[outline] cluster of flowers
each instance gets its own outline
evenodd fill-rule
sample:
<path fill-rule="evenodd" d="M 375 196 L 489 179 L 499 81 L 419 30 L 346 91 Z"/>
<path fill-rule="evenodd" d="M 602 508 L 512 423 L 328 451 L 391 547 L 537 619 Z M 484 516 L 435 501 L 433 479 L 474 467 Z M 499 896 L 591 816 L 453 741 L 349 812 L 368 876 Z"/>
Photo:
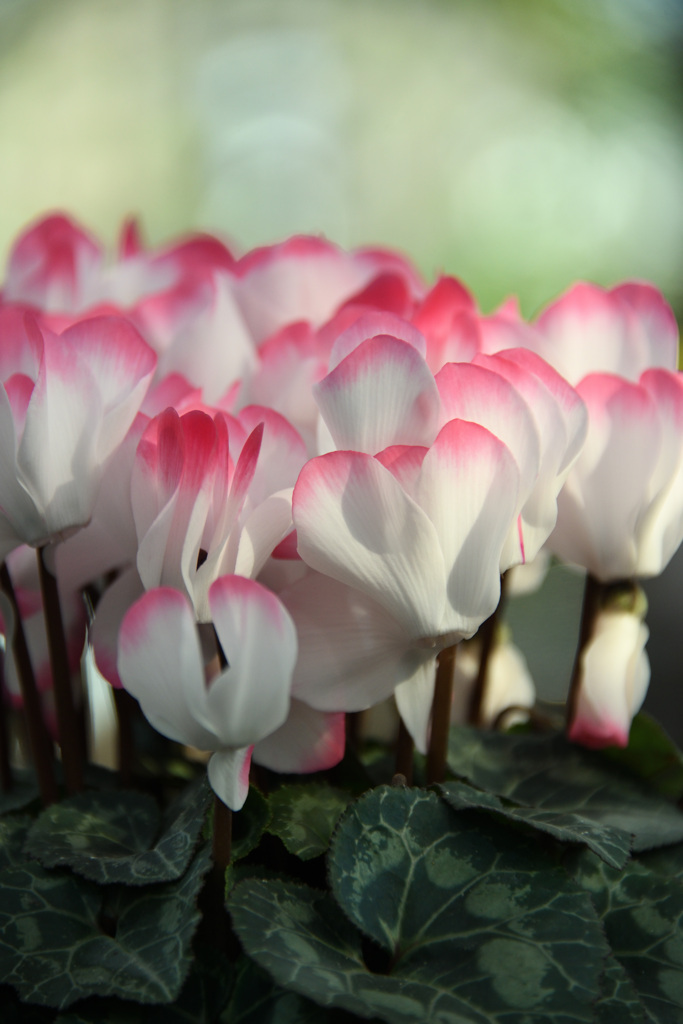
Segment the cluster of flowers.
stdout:
<path fill-rule="evenodd" d="M 54 214 L 26 230 L 10 253 L 0 301 L 0 560 L 7 560 L 43 691 L 52 684 L 31 546 L 58 579 L 73 668 L 79 661 L 86 625 L 76 594 L 96 580 L 101 594 L 89 635 L 101 673 L 136 697 L 150 723 L 171 738 L 213 753 L 207 770 L 216 794 L 233 809 L 246 799 L 250 760 L 277 771 L 307 772 L 331 767 L 343 756 L 345 713 L 370 708 L 392 695 L 418 750 L 427 749 L 437 655 L 474 634 L 499 604 L 501 574 L 549 550 L 604 584 L 659 574 L 683 538 L 683 376 L 677 372 L 678 336 L 673 313 L 653 286 L 633 282 L 609 289 L 577 284 L 528 324 L 513 301 L 485 316 L 461 282 L 445 276 L 428 288 L 404 257 L 369 248 L 348 253 L 319 238 L 299 237 L 236 258 L 216 238 L 200 235 L 159 250 L 144 249 L 134 225 L 125 226 L 117 256 L 108 262 L 99 243 L 68 218 Z M 602 610 L 583 658 L 584 679 L 574 698 L 570 735 L 587 744 L 626 743 L 631 716 L 642 702 L 649 677 L 642 612 L 620 606 Z M 17 667 L 8 655 L 5 685 L 18 695 Z M 12 608 L 2 604 L 9 636 Z"/>

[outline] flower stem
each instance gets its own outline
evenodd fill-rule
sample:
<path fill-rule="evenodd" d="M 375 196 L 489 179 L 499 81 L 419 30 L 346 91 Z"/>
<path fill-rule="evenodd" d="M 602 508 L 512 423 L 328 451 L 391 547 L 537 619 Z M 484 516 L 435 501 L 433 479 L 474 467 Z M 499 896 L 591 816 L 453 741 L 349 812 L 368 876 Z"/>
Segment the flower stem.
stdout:
<path fill-rule="evenodd" d="M 133 724 L 136 704 L 135 699 L 123 689 L 113 688 L 114 703 L 118 727 L 118 766 L 122 785 L 126 787 L 132 785 L 133 777 L 133 770 L 136 760 L 136 754 Z"/>
<path fill-rule="evenodd" d="M 396 742 L 395 759 L 395 775 L 404 776 L 406 785 L 412 785 L 413 777 L 414 746 L 412 738 L 402 719 L 399 719 L 399 728 Z"/>
<path fill-rule="evenodd" d="M 217 869 L 224 873 L 230 863 L 232 838 L 232 812 L 219 797 L 215 795 L 214 804 L 213 837 L 212 852 L 214 863 Z"/>
<path fill-rule="evenodd" d="M 7 565 L 3 563 L 0 569 L 0 585 L 11 605 L 14 619 L 14 629 L 12 644 L 21 690 L 30 748 L 43 805 L 47 806 L 57 800 L 58 796 L 53 767 L 54 759 L 53 746 L 44 721 L 40 697 L 37 688 L 17 600 Z"/>
<path fill-rule="evenodd" d="M 7 708 L 4 689 L 0 683 L 0 790 L 5 793 L 11 792 L 13 784 L 9 751 L 9 731 L 7 717 Z"/>
<path fill-rule="evenodd" d="M 445 777 L 455 662 L 457 645 L 453 645 L 441 652 L 437 661 L 436 683 L 432 708 L 430 741 L 427 754 L 426 777 L 427 784 L 441 782 Z"/>
<path fill-rule="evenodd" d="M 587 573 L 582 606 L 581 621 L 577 646 L 566 705 L 566 725 L 567 731 L 571 727 L 576 711 L 581 681 L 581 672 L 583 653 L 591 639 L 597 617 L 605 590 L 608 585 L 602 583 L 589 573 Z"/>
<path fill-rule="evenodd" d="M 480 657 L 476 680 L 470 696 L 468 712 L 468 723 L 479 728 L 485 723 L 483 714 L 488 678 L 488 669 L 495 642 L 497 630 L 505 602 L 507 588 L 506 583 L 507 572 L 501 576 L 501 589 L 499 603 L 490 617 L 482 624 L 477 633 L 480 643 Z"/>
<path fill-rule="evenodd" d="M 63 768 L 67 792 L 73 794 L 83 790 L 83 765 L 85 758 L 83 731 L 79 723 L 74 700 L 63 622 L 56 578 L 46 567 L 42 548 L 37 553 L 44 614 L 47 633 Z"/>

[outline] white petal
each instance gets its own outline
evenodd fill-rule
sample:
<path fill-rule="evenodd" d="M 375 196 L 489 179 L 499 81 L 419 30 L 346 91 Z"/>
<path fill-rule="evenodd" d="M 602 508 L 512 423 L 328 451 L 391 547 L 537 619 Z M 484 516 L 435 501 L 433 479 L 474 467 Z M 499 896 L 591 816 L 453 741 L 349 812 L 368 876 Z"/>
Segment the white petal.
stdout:
<path fill-rule="evenodd" d="M 296 630 L 287 611 L 276 596 L 258 583 L 238 576 L 223 576 L 213 584 L 209 593 L 209 603 L 216 631 L 229 667 L 210 683 L 206 701 L 207 712 L 222 746 L 234 747 L 251 745 L 274 731 L 285 721 L 289 710 L 291 681 L 297 652 Z"/>
<path fill-rule="evenodd" d="M 170 738 L 205 750 L 216 749 L 221 746 L 207 710 L 206 689 L 202 656 L 193 611 L 186 597 L 171 588 L 161 588 L 145 593 L 125 615 L 119 634 L 118 672 L 125 689 L 137 698 L 146 717 L 157 730 Z"/>
<path fill-rule="evenodd" d="M 251 758 L 252 746 L 231 750 L 222 750 L 213 754 L 208 763 L 208 777 L 210 785 L 217 796 L 233 811 L 239 811 L 243 806 L 247 796 L 249 787 L 249 773 Z"/>
<path fill-rule="evenodd" d="M 435 683 L 436 660 L 432 658 L 417 668 L 413 676 L 399 685 L 395 692 L 396 703 L 400 715 L 418 750 L 422 753 L 426 753 L 429 738 L 431 715 Z"/>
<path fill-rule="evenodd" d="M 290 773 L 303 773 L 325 770 L 337 764 L 344 757 L 345 743 L 345 714 L 319 711 L 299 700 L 292 700 L 286 722 L 277 731 L 255 744 L 253 758 L 254 762 L 277 772 Z"/>
<path fill-rule="evenodd" d="M 353 452 L 333 452 L 312 460 L 304 466 L 294 491 L 293 514 L 300 556 L 313 568 L 364 592 L 393 615 L 413 638 L 433 635 L 438 630 L 443 614 L 445 591 L 444 561 L 435 529 L 427 516 L 405 492 L 390 471 L 370 456 Z"/>

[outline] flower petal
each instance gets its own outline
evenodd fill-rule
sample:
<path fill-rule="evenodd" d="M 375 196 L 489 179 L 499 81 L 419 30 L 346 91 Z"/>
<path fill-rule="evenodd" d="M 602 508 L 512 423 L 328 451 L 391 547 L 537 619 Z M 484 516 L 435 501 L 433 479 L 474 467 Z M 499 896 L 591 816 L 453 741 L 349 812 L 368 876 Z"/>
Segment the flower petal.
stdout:
<path fill-rule="evenodd" d="M 217 635 L 228 662 L 228 668 L 210 683 L 206 700 L 207 712 L 222 746 L 238 747 L 252 744 L 268 735 L 284 723 L 289 710 L 291 681 L 297 653 L 297 640 L 295 627 L 289 615 L 276 595 L 254 581 L 237 576 L 223 576 L 212 585 L 209 592 L 209 603 Z"/>
<path fill-rule="evenodd" d="M 299 654 L 294 674 L 293 695 L 316 708 L 332 711 L 354 711 L 366 709 L 390 696 L 398 684 L 413 675 L 417 665 L 434 655 L 434 649 L 414 649 L 403 628 L 378 604 L 361 592 L 322 574 L 310 572 L 307 576 L 286 588 L 280 595 L 295 623 L 299 640 Z"/>
<path fill-rule="evenodd" d="M 412 345 L 399 339 L 382 335 L 365 341 L 348 355 L 314 389 L 316 400 L 338 449 L 352 449 L 373 454 L 395 444 L 429 444 L 435 435 L 439 409 L 439 396 L 434 379 L 424 359 Z"/>
<path fill-rule="evenodd" d="M 496 607 L 500 594 L 500 574 L 507 566 L 501 564 L 503 547 L 517 510 L 518 471 L 511 454 L 503 443 L 478 424 L 455 419 L 444 427 L 423 462 L 416 498 L 436 528 L 448 574 L 447 588 L 448 606 L 438 632 L 456 632 L 451 642 L 471 635 Z"/>
<path fill-rule="evenodd" d="M 249 787 L 249 773 L 251 761 L 252 747 L 249 746 L 231 750 L 220 750 L 213 754 L 208 763 L 208 780 L 214 792 L 224 804 L 234 811 L 239 811 L 243 806 L 247 796 Z"/>
<path fill-rule="evenodd" d="M 125 689 L 138 699 L 145 716 L 158 731 L 172 739 L 205 750 L 214 750 L 223 746 L 212 726 L 208 709 L 203 660 L 192 608 L 184 595 L 170 588 L 158 588 L 143 595 L 124 616 L 119 635 L 118 673 Z"/>
<path fill-rule="evenodd" d="M 393 615 L 414 638 L 432 634 L 438 627 L 443 613 L 445 582 L 443 557 L 435 529 L 426 514 L 404 491 L 391 472 L 370 456 L 354 452 L 332 452 L 314 459 L 305 465 L 294 488 L 293 513 L 300 556 L 313 568 L 366 593 Z"/>
<path fill-rule="evenodd" d="M 288 718 L 281 727 L 269 736 L 261 740 L 254 746 L 253 762 L 275 771 L 285 773 L 305 773 L 325 770 L 339 763 L 344 756 L 345 746 L 345 714 L 319 711 L 304 702 L 292 699 Z"/>

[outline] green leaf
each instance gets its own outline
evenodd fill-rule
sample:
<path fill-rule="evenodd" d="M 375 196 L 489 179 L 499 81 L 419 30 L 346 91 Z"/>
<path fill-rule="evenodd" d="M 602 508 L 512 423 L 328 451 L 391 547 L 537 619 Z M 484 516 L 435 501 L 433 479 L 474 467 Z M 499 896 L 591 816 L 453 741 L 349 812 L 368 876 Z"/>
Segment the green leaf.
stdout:
<path fill-rule="evenodd" d="M 449 739 L 448 764 L 454 774 L 463 777 L 477 787 L 524 806 L 565 813 L 569 812 L 632 836 L 632 849 L 639 851 L 683 841 L 683 815 L 676 806 L 636 779 L 626 776 L 606 758 L 569 743 L 562 734 L 506 734 L 480 731 L 464 726 L 452 726 Z"/>
<path fill-rule="evenodd" d="M 177 997 L 190 965 L 190 943 L 200 916 L 195 902 L 210 860 L 206 847 L 196 855 L 185 875 L 177 881 L 144 889 L 122 890 L 116 922 L 104 921 L 103 889 L 75 875 L 61 871 L 48 871 L 34 861 L 26 861 L 23 866 L 6 868 L 0 872 L 0 976 L 27 1001 L 63 1009 L 79 999 L 94 994 L 119 996 L 141 1002 L 171 1002 Z M 115 926 L 115 935 L 106 934 Z"/>
<path fill-rule="evenodd" d="M 596 1024 L 647 1024 L 648 1020 L 643 1006 L 632 983 L 621 964 L 613 957 L 608 957 L 607 966 L 603 975 L 601 987 L 601 995 L 595 1005 L 596 1015 Z"/>
<path fill-rule="evenodd" d="M 326 1012 L 320 1006 L 306 998 L 283 988 L 274 983 L 270 976 L 253 962 L 245 957 L 239 962 L 234 988 L 228 1005 L 221 1016 L 223 1024 L 276 1024 L 326 1024 L 328 1018 Z"/>
<path fill-rule="evenodd" d="M 26 836 L 33 819 L 27 816 L 0 818 L 0 869 L 22 865 L 26 859 L 23 850 Z"/>
<path fill-rule="evenodd" d="M 663 877 L 683 883 L 683 843 L 643 853 L 639 859 L 648 869 Z"/>
<path fill-rule="evenodd" d="M 647 1020 L 663 1024 L 672 1024 L 683 1021 L 683 884 L 659 877 L 637 861 L 631 861 L 620 873 L 586 851 L 569 861 L 574 867 L 574 876 L 589 892 L 602 919 L 606 935 L 615 957 L 626 971 L 647 1012 Z"/>
<path fill-rule="evenodd" d="M 365 795 L 348 809 L 337 827 L 330 851 L 330 880 L 335 898 L 351 920 L 347 921 L 331 897 L 311 889 L 279 881 L 245 880 L 236 885 L 229 902 L 236 930 L 247 952 L 272 974 L 276 981 L 321 1003 L 396 1024 L 437 1020 L 454 1024 L 510 1024 L 524 1015 L 531 1021 L 550 1020 L 558 1024 L 594 1021 L 592 1002 L 598 997 L 603 958 L 609 952 L 589 898 L 536 848 L 515 833 L 483 818 L 456 814 L 432 792 L 384 786 Z M 351 921 L 382 948 L 372 953 Z M 364 952 L 370 954 L 379 974 L 366 967 Z"/>
<path fill-rule="evenodd" d="M 348 793 L 325 784 L 316 782 L 302 785 L 285 785 L 271 794 L 269 800 L 272 817 L 268 830 L 279 837 L 289 851 L 304 861 L 325 853 L 329 846 L 331 835 L 338 820 L 351 798 Z"/>
<path fill-rule="evenodd" d="M 6 793 L 0 792 L 0 814 L 22 809 L 27 806 L 39 797 L 39 790 L 34 772 L 13 770 L 12 774 L 13 780 L 12 789 Z"/>
<path fill-rule="evenodd" d="M 628 747 L 624 749 L 613 747 L 607 749 L 603 755 L 645 781 L 665 797 L 677 801 L 683 798 L 683 755 L 661 726 L 647 714 L 641 712 L 633 720 L 629 737 Z"/>
<path fill-rule="evenodd" d="M 92 791 L 79 794 L 47 808 L 36 820 L 29 833 L 25 850 L 46 867 L 67 866 L 92 881 L 102 884 L 119 883 L 136 886 L 173 880 L 181 876 L 190 860 L 208 807 L 209 790 L 204 778 L 186 787 L 164 815 L 159 839 L 153 843 L 159 832 L 159 812 L 156 802 L 149 796 L 133 791 Z"/>
<path fill-rule="evenodd" d="M 245 803 L 239 812 L 234 813 L 232 819 L 232 838 L 231 863 L 248 855 L 258 844 L 271 819 L 271 813 L 268 801 L 259 790 L 251 785 Z"/>
<path fill-rule="evenodd" d="M 227 1001 L 233 981 L 234 971 L 220 951 L 202 946 L 178 998 L 174 1003 L 162 1007 L 138 1004 L 117 999 L 92 998 L 81 1002 L 78 1008 L 59 1015 L 54 1024 L 214 1024 Z"/>
<path fill-rule="evenodd" d="M 631 836 L 623 830 L 595 822 L 576 813 L 536 807 L 527 807 L 502 799 L 494 794 L 476 789 L 463 782 L 454 781 L 438 786 L 439 790 L 450 805 L 457 809 L 481 809 L 489 811 L 543 832 L 562 842 L 583 843 L 614 867 L 623 867 L 630 854 Z"/>

